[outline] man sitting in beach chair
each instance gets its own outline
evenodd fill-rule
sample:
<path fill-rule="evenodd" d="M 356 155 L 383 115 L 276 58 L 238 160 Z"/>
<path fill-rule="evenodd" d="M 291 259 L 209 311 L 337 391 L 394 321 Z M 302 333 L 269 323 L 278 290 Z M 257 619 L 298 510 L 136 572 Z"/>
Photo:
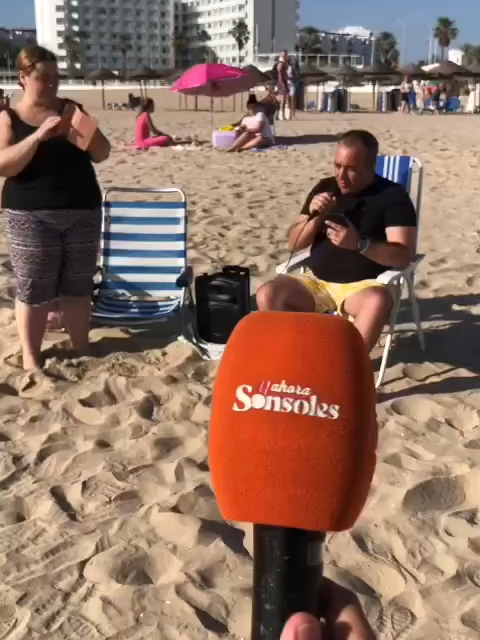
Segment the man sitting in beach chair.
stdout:
<path fill-rule="evenodd" d="M 374 347 L 389 316 L 393 301 L 387 286 L 376 281 L 380 274 L 390 269 L 405 269 L 415 257 L 416 237 L 416 213 L 412 201 L 403 187 L 375 173 L 379 142 L 367 131 L 353 130 L 343 134 L 338 143 L 335 159 L 335 176 L 322 179 L 309 193 L 299 216 L 288 230 L 288 243 L 290 250 L 295 251 L 311 247 L 308 272 L 300 275 L 280 275 L 260 287 L 257 292 L 258 310 L 283 310 L 305 312 L 339 313 L 353 319 L 369 350 Z"/>

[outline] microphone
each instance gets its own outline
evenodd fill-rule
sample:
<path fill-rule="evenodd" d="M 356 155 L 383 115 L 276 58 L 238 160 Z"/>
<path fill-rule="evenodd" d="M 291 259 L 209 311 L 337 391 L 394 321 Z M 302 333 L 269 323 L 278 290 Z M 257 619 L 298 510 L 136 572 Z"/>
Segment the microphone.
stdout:
<path fill-rule="evenodd" d="M 225 519 L 254 524 L 252 640 L 279 640 L 284 624 L 293 613 L 304 612 L 319 615 L 318 593 L 322 575 L 322 546 L 326 532 L 347 530 L 353 526 L 366 501 L 375 466 L 377 438 L 374 378 L 368 353 L 358 330 L 347 320 L 341 317 L 311 313 L 275 312 L 255 312 L 243 318 L 236 326 L 226 346 L 215 381 L 209 436 L 209 463 L 218 505 Z"/>
<path fill-rule="evenodd" d="M 327 193 L 334 197 L 337 201 L 337 205 L 338 204 L 338 200 L 342 195 L 342 193 L 335 179 L 335 182 L 331 189 L 327 191 L 320 193 L 316 195 L 321 195 L 321 193 Z M 314 219 L 318 214 L 317 212 L 309 212 L 308 216 L 308 220 L 310 221 Z"/>

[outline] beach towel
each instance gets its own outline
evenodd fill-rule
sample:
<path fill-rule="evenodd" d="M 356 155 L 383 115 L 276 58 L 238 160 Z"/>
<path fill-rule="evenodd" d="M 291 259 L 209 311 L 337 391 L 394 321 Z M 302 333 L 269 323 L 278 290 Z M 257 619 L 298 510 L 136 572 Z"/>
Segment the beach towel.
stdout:
<path fill-rule="evenodd" d="M 273 146 L 261 148 L 254 148 L 249 151 L 258 152 L 265 152 L 275 150 L 286 150 L 289 148 L 288 145 L 273 145 Z"/>

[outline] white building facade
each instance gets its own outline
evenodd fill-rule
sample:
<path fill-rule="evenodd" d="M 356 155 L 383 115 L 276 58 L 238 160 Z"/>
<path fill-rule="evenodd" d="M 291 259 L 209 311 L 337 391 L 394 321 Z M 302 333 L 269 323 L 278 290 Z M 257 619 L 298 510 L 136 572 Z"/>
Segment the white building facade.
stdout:
<path fill-rule="evenodd" d="M 254 62 L 257 54 L 279 51 L 284 49 L 293 50 L 295 46 L 299 7 L 299 0 L 176 0 L 176 30 L 187 38 L 192 48 L 203 47 L 219 61 L 226 64 L 239 65 Z M 239 52 L 237 44 L 230 32 L 239 20 L 244 20 L 248 27 L 249 39 L 243 51 Z M 208 41 L 198 41 L 196 35 L 202 32 L 208 34 Z"/>
<path fill-rule="evenodd" d="M 456 64 L 461 65 L 463 64 L 464 57 L 464 53 L 462 49 L 458 49 L 450 48 L 448 51 L 448 60 Z"/>
<path fill-rule="evenodd" d="M 174 33 L 174 0 L 35 0 L 35 13 L 38 43 L 49 48 L 57 54 L 60 68 L 65 69 L 73 64 L 76 70 L 87 72 L 103 67 L 115 70 L 133 70 L 143 66 L 148 66 L 158 70 L 171 69 L 174 65 L 173 43 Z M 68 54 L 67 48 L 76 50 L 74 56 Z M 66 42 L 70 42 L 70 47 L 66 47 Z"/>
<path fill-rule="evenodd" d="M 293 51 L 296 43 L 299 0 L 34 0 L 38 43 L 57 53 L 60 68 L 87 72 L 103 67 L 115 70 L 131 70 L 146 66 L 159 70 L 168 70 L 181 65 L 175 58 L 179 36 L 187 43 L 191 59 L 195 62 L 213 60 L 235 65 L 254 62 L 258 54 L 287 50 Z M 230 32 L 238 20 L 244 20 L 248 26 L 249 38 L 244 50 L 239 54 L 237 43 Z"/>

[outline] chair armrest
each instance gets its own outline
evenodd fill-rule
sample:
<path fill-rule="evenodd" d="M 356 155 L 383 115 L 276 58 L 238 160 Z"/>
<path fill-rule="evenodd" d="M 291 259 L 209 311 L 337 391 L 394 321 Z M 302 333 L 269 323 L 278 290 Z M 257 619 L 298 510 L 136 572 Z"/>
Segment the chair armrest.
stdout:
<path fill-rule="evenodd" d="M 176 282 L 178 287 L 185 288 L 193 284 L 193 269 L 191 266 L 187 266 L 185 271 L 181 273 Z"/>
<path fill-rule="evenodd" d="M 297 269 L 304 265 L 310 257 L 310 247 L 297 252 L 288 260 L 286 262 L 282 263 L 276 267 L 276 274 L 289 273 Z"/>
<path fill-rule="evenodd" d="M 424 254 L 419 254 L 405 269 L 401 270 L 389 270 L 384 272 L 378 276 L 377 281 L 378 282 L 386 285 L 391 284 L 396 284 L 403 278 L 415 271 L 416 268 L 420 262 L 424 258 Z"/>

